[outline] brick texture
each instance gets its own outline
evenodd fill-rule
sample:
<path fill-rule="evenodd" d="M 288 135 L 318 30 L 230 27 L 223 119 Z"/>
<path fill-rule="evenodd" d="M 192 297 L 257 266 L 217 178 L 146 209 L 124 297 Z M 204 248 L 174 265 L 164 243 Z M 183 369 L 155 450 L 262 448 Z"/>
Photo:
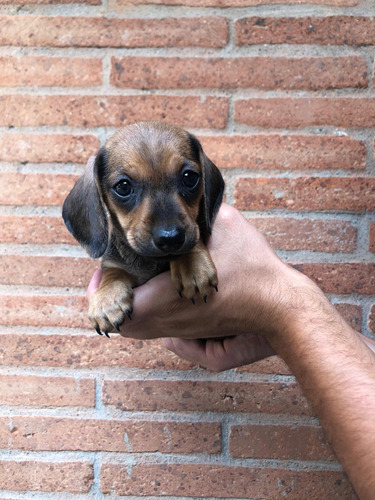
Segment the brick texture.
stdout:
<path fill-rule="evenodd" d="M 98 85 L 102 83 L 102 60 L 93 58 L 66 58 L 38 56 L 24 56 L 22 57 L 0 57 L 0 62 L 2 69 L 0 77 L 0 85 L 5 87 L 22 86 L 83 86 Z"/>
<path fill-rule="evenodd" d="M 144 19 L 119 19 L 111 18 L 30 16 L 24 15 L 16 16 L 0 16 L 0 45 L 31 46 L 76 47 L 186 47 L 191 46 L 202 47 L 223 47 L 227 41 L 227 20 L 223 17 Z"/>
<path fill-rule="evenodd" d="M 161 495 L 194 496 L 198 490 L 204 497 L 257 498 L 282 498 L 287 495 L 292 499 L 297 500 L 307 491 L 319 498 L 327 500 L 336 499 L 353 499 L 357 498 L 343 473 L 339 471 L 290 471 L 281 469 L 234 467 L 225 468 L 218 466 L 188 464 L 180 465 L 137 465 L 132 467 L 131 476 L 124 465 L 103 465 L 101 472 L 101 489 L 103 493 L 114 492 L 118 495 L 136 495 L 142 497 L 149 495 L 163 496 Z"/>
<path fill-rule="evenodd" d="M 23 491 L 28 490 L 33 491 L 52 492 L 88 493 L 93 483 L 93 469 L 92 464 L 85 462 L 56 462 L 18 461 L 4 460 L 0 462 L 0 488 L 5 490 L 18 491 Z"/>
<path fill-rule="evenodd" d="M 312 426 L 297 426 L 291 429 L 289 426 L 273 425 L 246 425 L 244 426 L 232 426 L 230 431 L 229 444 L 229 451 L 232 457 L 251 458 L 271 458 L 289 460 L 334 460 L 334 455 L 327 442 L 324 432 L 320 427 Z"/>
<path fill-rule="evenodd" d="M 0 99 L 0 125 L 11 127 L 19 126 L 24 127 L 54 126 L 95 127 L 105 126 L 120 127 L 136 121 L 156 119 L 154 120 L 170 121 L 179 126 L 186 127 L 215 128 L 221 129 L 225 127 L 227 122 L 228 100 L 224 97 L 209 97 L 202 99 L 196 96 L 144 95 L 104 95 L 100 96 L 84 95 L 2 95 Z"/>
<path fill-rule="evenodd" d="M 375 336 L 375 180 L 375 80 L 372 48 L 375 43 L 374 0 L 0 0 L 0 406 L 0 492 L 1 500 L 28 498 L 195 498 L 347 500 L 357 498 L 309 404 L 285 362 L 277 355 L 217 375 L 164 349 L 162 339 L 138 340 L 111 334 L 111 339 L 95 334 L 87 316 L 86 286 L 100 263 L 84 254 L 61 220 L 61 206 L 86 164 L 116 129 L 140 120 L 159 120 L 180 126 L 196 135 L 208 157 L 221 169 L 226 181 L 225 199 L 263 233 L 280 257 L 315 281 L 328 296 L 345 321 L 357 332 Z M 148 333 L 151 337 L 164 336 L 155 324 Z"/>
<path fill-rule="evenodd" d="M 184 89 L 197 88 L 249 88 L 254 87 L 264 89 L 308 89 L 313 90 L 329 88 L 362 87 L 367 87 L 367 67 L 364 58 L 357 57 L 337 58 L 255 58 L 153 58 L 125 57 L 120 59 L 112 57 L 112 64 L 111 83 L 121 88 L 153 89 L 158 88 L 180 88 Z"/>
<path fill-rule="evenodd" d="M 372 45 L 375 41 L 375 23 L 373 19 L 365 17 L 333 16 L 328 17 L 301 17 L 297 18 L 289 17 L 252 17 L 241 19 L 236 22 L 236 44 L 241 45 L 264 44 L 307 44 L 330 45 L 352 45 L 356 46 L 365 45 Z"/>

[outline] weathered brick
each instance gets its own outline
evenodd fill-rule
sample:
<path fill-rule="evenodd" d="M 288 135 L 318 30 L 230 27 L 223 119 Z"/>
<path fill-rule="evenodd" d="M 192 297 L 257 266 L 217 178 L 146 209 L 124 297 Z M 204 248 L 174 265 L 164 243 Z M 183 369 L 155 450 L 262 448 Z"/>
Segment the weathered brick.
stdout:
<path fill-rule="evenodd" d="M 360 0 L 109 0 L 108 4 L 110 8 L 116 11 L 121 12 L 127 8 L 129 4 L 134 5 L 152 4 L 161 5 L 169 5 L 173 6 L 180 5 L 195 7 L 220 7 L 222 8 L 237 7 L 256 6 L 261 5 L 284 4 L 292 5 L 297 4 L 331 5 L 334 6 L 357 6 Z"/>
<path fill-rule="evenodd" d="M 230 427 L 229 446 L 229 452 L 232 457 L 241 458 L 271 459 L 282 460 L 335 460 L 335 456 L 327 441 L 325 433 L 321 427 L 310 425 L 297 425 L 293 426 L 281 425 L 261 425 L 251 424 L 249 425 L 235 425 Z"/>
<path fill-rule="evenodd" d="M 8 375 L 2 374 L 0 378 L 0 404 L 7 405 L 37 406 L 42 407 L 54 406 L 59 407 L 72 406 L 93 407 L 95 403 L 95 383 L 94 379 L 76 379 L 72 377 L 48 377 L 32 375 Z"/>
<path fill-rule="evenodd" d="M 375 334 L 375 303 L 373 306 L 372 304 L 371 310 L 369 316 L 368 323 L 368 327 L 371 332 Z"/>
<path fill-rule="evenodd" d="M 86 287 L 88 284 L 94 271 L 100 266 L 99 262 L 89 258 L 59 257 L 31 256 L 13 255 L 0 255 L 0 283 L 5 284 L 20 284 L 24 285 L 74 287 Z M 32 260 L 33 266 L 30 265 L 30 260 Z"/>
<path fill-rule="evenodd" d="M 334 303 L 335 308 L 341 315 L 346 322 L 356 331 L 361 332 L 362 320 L 362 307 L 354 304 L 344 303 Z"/>
<path fill-rule="evenodd" d="M 355 97 L 301 97 L 297 98 L 289 97 L 270 97 L 264 98 L 241 99 L 236 101 L 234 116 L 236 121 L 249 125 L 270 128 L 288 128 L 314 126 L 335 126 L 341 128 L 352 128 L 375 127 L 375 98 Z"/>
<path fill-rule="evenodd" d="M 42 244 L 62 244 L 77 245 L 78 243 L 68 231 L 63 221 L 61 216 L 44 216 L 32 215 L 28 216 L 14 215 L 0 215 L 0 240 L 2 243 L 33 244 L 37 245 Z"/>
<path fill-rule="evenodd" d="M 301 58 L 269 57 L 186 58 L 174 57 L 161 58 L 151 57 L 134 57 L 112 58 L 111 84 L 121 88 L 158 89 L 180 88 L 184 89 L 199 88 L 215 88 L 228 89 L 241 88 L 282 89 L 304 89 L 313 90 L 333 88 L 358 87 L 366 87 L 368 80 L 366 60 L 362 57 L 305 57 Z"/>
<path fill-rule="evenodd" d="M 0 448 L 19 449 L 37 451 L 101 451 L 124 452 L 199 453 L 218 453 L 221 448 L 221 423 L 199 422 L 176 422 L 167 420 L 162 422 L 148 421 L 129 421 L 97 419 L 85 419 L 45 417 L 22 417 L 16 416 L 11 418 L 5 417 L 0 417 Z"/>
<path fill-rule="evenodd" d="M 190 370 L 196 368 L 194 364 L 183 359 L 162 347 L 160 340 L 140 340 L 124 338 L 118 335 L 112 335 L 110 342 L 100 337 L 92 330 L 91 334 L 47 334 L 36 334 L 30 335 L 26 329 L 24 334 L 17 334 L 12 331 L 8 333 L 0 332 L 0 365 L 7 366 L 37 366 L 87 368 L 108 366 L 113 367 L 141 368 L 146 369 Z M 35 322 L 35 313 L 29 312 Z M 87 314 L 83 308 L 82 314 Z M 68 309 L 67 314 L 71 314 Z"/>
<path fill-rule="evenodd" d="M 360 211 L 375 209 L 375 178 L 365 177 L 305 177 L 292 178 L 241 178 L 237 180 L 235 192 L 235 207 L 244 210 L 259 210 L 280 208 L 299 211 L 315 210 Z"/>
<path fill-rule="evenodd" d="M 0 462 L 0 489 L 14 491 L 26 491 L 57 492 L 88 493 L 93 483 L 94 474 L 92 464 L 88 462 L 54 462 L 50 460 L 44 462 L 32 461 L 18 461 L 4 460 Z"/>
<path fill-rule="evenodd" d="M 103 403 L 127 411 L 155 411 L 159 410 L 182 411 L 207 411 L 285 414 L 302 415 L 311 415 L 312 411 L 297 383 L 273 383 L 253 382 L 249 383 L 235 382 L 205 382 L 149 380 L 145 381 L 133 380 L 106 380 L 103 384 Z"/>
<path fill-rule="evenodd" d="M 345 221 L 309 219 L 307 218 L 300 219 L 287 217 L 259 217 L 257 218 L 249 218 L 249 221 L 263 233 L 273 248 L 280 250 L 289 250 L 293 251 L 300 250 L 320 251 L 332 253 L 339 252 L 354 252 L 356 245 L 356 228 L 349 222 Z"/>
<path fill-rule="evenodd" d="M 237 45 L 268 44 L 308 44 L 331 45 L 373 45 L 375 41 L 375 21 L 369 17 L 341 16 L 337 15 L 324 17 L 250 17 L 237 20 L 235 24 L 235 39 Z"/>
<path fill-rule="evenodd" d="M 158 120 L 171 122 L 178 126 L 212 128 L 222 129 L 226 126 L 228 111 L 228 99 L 223 97 L 212 97 L 152 95 L 108 96 L 76 95 L 17 95 L 0 95 L 0 126 L 59 126 L 95 127 L 106 126 L 117 127 L 124 126 L 135 121 L 148 120 Z"/>
<path fill-rule="evenodd" d="M 200 497 L 233 498 L 283 498 L 287 496 L 290 500 L 299 500 L 306 497 L 307 491 L 310 498 L 325 500 L 355 500 L 357 497 L 344 473 L 340 471 L 315 470 L 301 471 L 272 468 L 242 467 L 228 467 L 220 465 L 190 464 L 185 464 L 149 465 L 133 465 L 130 472 L 126 465 L 118 464 L 105 464 L 101 466 L 100 485 L 102 493 L 108 493 L 113 492 L 117 495 L 134 495 L 138 497 L 151 496 L 197 496 L 198 491 Z"/>
<path fill-rule="evenodd" d="M 75 17 L 23 15 L 15 16 L 0 16 L 0 45 L 35 46 L 69 47 L 73 46 L 82 47 L 182 47 L 190 46 L 209 47 L 223 47 L 227 44 L 228 33 L 227 20 L 223 17 L 193 17 L 154 19 L 126 19 L 95 17 Z"/>
<path fill-rule="evenodd" d="M 327 263 L 306 263 L 304 264 L 297 264 L 293 266 L 301 271 L 317 283 L 322 290 L 326 293 L 332 293 L 343 294 L 356 293 L 366 295 L 371 295 L 375 294 L 375 263 L 339 263 L 335 264 Z"/>
<path fill-rule="evenodd" d="M 1 295 L 0 305 L 1 323 L 10 325 L 47 326 L 56 326 L 72 328 L 92 328 L 88 318 L 88 304 L 85 297 L 73 295 L 34 295 L 16 294 L 14 295 Z"/>
<path fill-rule="evenodd" d="M 364 170 L 366 166 L 366 146 L 364 142 L 343 136 L 290 135 L 268 134 L 255 134 L 257 135 L 229 136 L 200 136 L 201 143 L 207 155 L 221 168 L 276 169 L 289 170 L 316 169 L 347 169 Z"/>
<path fill-rule="evenodd" d="M 87 135 L 53 134 L 33 134 L 3 133 L 0 137 L 0 160 L 6 161 L 30 162 L 40 163 L 45 162 L 54 162 L 63 163 L 68 162 L 85 163 L 90 156 L 96 153 L 99 147 L 99 141 L 95 136 Z"/>
<path fill-rule="evenodd" d="M 375 222 L 374 222 L 370 224 L 369 235 L 369 249 L 371 252 L 375 252 Z"/>
<path fill-rule="evenodd" d="M 0 204 L 5 205 L 61 205 L 79 177 L 78 175 L 32 173 L 0 172 Z"/>
<path fill-rule="evenodd" d="M 9 55 L 0 57 L 0 63 L 2 70 L 0 74 L 0 85 L 5 87 L 20 86 L 38 86 L 42 87 L 47 86 L 81 86 L 100 85 L 102 82 L 102 59 L 94 58 L 62 57 L 30 56 L 26 56 L 14 57 Z"/>

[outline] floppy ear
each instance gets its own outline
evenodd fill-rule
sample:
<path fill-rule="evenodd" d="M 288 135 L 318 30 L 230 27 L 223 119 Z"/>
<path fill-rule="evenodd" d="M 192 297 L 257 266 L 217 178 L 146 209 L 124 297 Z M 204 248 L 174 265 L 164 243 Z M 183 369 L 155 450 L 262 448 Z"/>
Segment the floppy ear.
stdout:
<path fill-rule="evenodd" d="M 194 155 L 198 158 L 202 168 L 204 188 L 199 213 L 198 221 L 203 237 L 205 237 L 211 234 L 213 221 L 221 205 L 225 186 L 223 178 L 219 170 L 213 162 L 206 156 L 200 143 L 196 137 L 190 134 L 190 141 Z"/>
<path fill-rule="evenodd" d="M 107 247 L 108 241 L 108 223 L 106 214 L 96 182 L 96 173 L 101 163 L 105 161 L 105 153 L 102 148 L 96 157 L 90 157 L 84 174 L 79 178 L 63 204 L 62 216 L 69 231 L 88 252 L 91 257 L 96 258 L 101 257 L 104 253 Z"/>

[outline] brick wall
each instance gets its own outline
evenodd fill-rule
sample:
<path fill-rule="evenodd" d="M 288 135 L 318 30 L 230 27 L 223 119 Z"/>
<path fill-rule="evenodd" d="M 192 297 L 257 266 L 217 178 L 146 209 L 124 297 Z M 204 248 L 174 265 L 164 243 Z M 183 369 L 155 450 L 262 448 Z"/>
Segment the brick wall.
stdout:
<path fill-rule="evenodd" d="M 227 182 L 226 200 L 244 213 L 266 235 L 279 254 L 318 283 L 353 327 L 372 337 L 375 332 L 375 185 L 374 152 L 375 102 L 374 84 L 375 0 L 22 0 L 0 0 L 0 295 L 0 498 L 27 499 L 173 498 L 351 499 L 355 497 L 312 411 L 286 366 L 276 357 L 236 370 L 213 375 L 161 349 L 159 341 L 131 341 L 119 338 L 103 339 L 89 330 L 84 291 L 97 262 L 88 259 L 64 228 L 60 218 L 61 204 L 88 159 L 117 127 L 142 119 L 162 119 L 187 128 L 199 136 L 209 156 L 221 167 Z"/>

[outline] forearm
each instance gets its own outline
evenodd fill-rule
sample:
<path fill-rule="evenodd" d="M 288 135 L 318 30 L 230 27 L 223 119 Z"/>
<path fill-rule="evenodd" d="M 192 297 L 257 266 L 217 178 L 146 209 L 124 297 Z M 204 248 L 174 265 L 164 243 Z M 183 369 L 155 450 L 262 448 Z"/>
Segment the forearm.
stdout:
<path fill-rule="evenodd" d="M 375 489 L 375 356 L 371 349 L 375 346 L 370 340 L 366 343 L 361 336 L 347 325 L 318 288 L 310 282 L 301 278 L 293 289 L 288 324 L 284 324 L 284 330 L 282 334 L 270 336 L 269 340 L 272 346 L 284 359 L 298 380 L 305 394 L 312 404 L 338 457 L 362 500 L 373 500 Z"/>

